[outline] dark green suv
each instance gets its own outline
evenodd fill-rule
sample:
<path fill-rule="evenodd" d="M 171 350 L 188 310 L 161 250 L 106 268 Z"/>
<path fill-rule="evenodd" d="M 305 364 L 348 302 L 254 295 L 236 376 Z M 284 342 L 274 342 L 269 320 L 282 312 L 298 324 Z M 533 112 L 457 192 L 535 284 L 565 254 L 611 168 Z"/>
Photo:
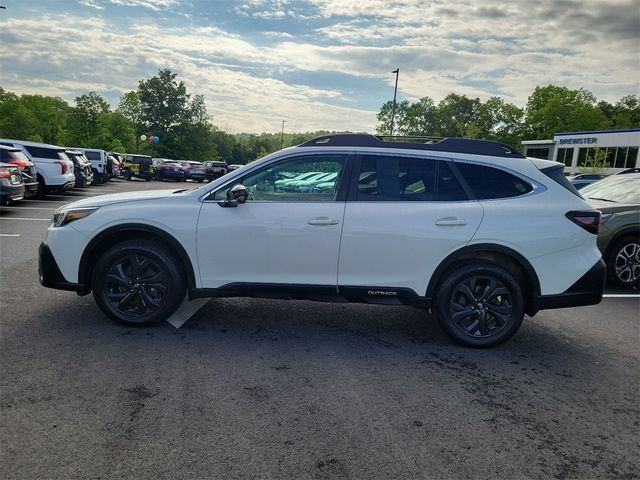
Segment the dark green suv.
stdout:
<path fill-rule="evenodd" d="M 607 265 L 607 275 L 610 283 L 625 286 L 638 286 L 640 282 L 640 174 L 632 173 L 621 175 L 614 175 L 589 185 L 580 190 L 581 195 L 593 206 L 602 212 L 602 219 L 603 223 L 598 236 L 598 244 Z"/>

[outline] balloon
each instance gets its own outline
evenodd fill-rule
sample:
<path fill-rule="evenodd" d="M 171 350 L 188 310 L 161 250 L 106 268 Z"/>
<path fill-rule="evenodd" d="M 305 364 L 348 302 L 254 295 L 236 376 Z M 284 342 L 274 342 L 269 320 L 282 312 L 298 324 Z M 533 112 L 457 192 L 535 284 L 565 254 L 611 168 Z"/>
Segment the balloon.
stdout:
<path fill-rule="evenodd" d="M 143 141 L 145 141 L 147 139 L 146 134 L 145 136 L 144 134 L 140 136 L 140 140 Z"/>
<path fill-rule="evenodd" d="M 153 138 L 153 142 L 156 143 L 160 142 L 159 141 L 159 137 L 155 136 Z"/>
<path fill-rule="evenodd" d="M 152 143 L 153 141 L 153 136 L 149 136 L 148 139 L 149 143 Z"/>

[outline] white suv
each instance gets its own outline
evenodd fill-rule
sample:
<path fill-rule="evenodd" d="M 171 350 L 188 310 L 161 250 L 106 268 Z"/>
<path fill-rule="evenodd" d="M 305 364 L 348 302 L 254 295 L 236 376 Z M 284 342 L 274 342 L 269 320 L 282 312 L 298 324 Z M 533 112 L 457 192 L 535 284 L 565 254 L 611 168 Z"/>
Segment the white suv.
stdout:
<path fill-rule="evenodd" d="M 0 145 L 15 147 L 20 149 L 37 167 L 37 179 L 39 183 L 38 196 L 42 196 L 48 193 L 53 193 L 73 188 L 75 184 L 75 178 L 73 162 L 69 159 L 65 153 L 65 148 L 53 145 L 27 141 L 10 139 L 0 139 Z"/>
<path fill-rule="evenodd" d="M 45 286 L 92 294 L 104 314 L 128 325 L 148 325 L 168 318 L 185 298 L 245 296 L 410 305 L 433 310 L 447 335 L 467 346 L 488 347 L 505 341 L 518 330 L 525 313 L 532 316 L 540 309 L 596 304 L 601 300 L 606 270 L 596 243 L 601 214 L 589 206 L 565 179 L 562 164 L 524 157 L 508 146 L 495 142 L 448 138 L 423 144 L 394 142 L 368 135 L 335 135 L 320 138 L 264 157 L 204 186 L 188 189 L 136 192 L 99 196 L 75 202 L 56 212 L 40 250 L 40 282 Z M 311 191 L 290 191 L 277 188 L 279 180 L 312 172 L 337 173 L 334 187 Z"/>

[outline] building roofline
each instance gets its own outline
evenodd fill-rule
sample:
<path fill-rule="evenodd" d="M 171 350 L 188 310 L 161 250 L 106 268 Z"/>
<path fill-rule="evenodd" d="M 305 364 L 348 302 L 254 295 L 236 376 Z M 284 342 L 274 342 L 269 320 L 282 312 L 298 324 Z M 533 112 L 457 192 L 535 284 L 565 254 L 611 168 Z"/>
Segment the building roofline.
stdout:
<path fill-rule="evenodd" d="M 553 144 L 556 142 L 553 140 L 528 140 L 520 142 L 524 145 L 537 144 Z"/>
<path fill-rule="evenodd" d="M 569 132 L 555 133 L 554 136 L 582 135 L 589 134 L 598 134 L 621 133 L 625 133 L 640 132 L 640 129 L 624 129 L 620 130 L 603 130 L 593 131 L 573 132 Z"/>

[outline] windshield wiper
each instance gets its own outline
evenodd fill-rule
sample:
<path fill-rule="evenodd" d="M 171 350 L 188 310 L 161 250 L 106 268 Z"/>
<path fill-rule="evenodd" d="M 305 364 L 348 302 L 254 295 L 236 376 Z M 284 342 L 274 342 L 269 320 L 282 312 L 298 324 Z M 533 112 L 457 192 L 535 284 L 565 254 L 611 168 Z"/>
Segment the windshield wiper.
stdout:
<path fill-rule="evenodd" d="M 587 197 L 592 200 L 604 201 L 614 203 L 619 203 L 617 202 L 609 199 L 593 197 Z"/>

